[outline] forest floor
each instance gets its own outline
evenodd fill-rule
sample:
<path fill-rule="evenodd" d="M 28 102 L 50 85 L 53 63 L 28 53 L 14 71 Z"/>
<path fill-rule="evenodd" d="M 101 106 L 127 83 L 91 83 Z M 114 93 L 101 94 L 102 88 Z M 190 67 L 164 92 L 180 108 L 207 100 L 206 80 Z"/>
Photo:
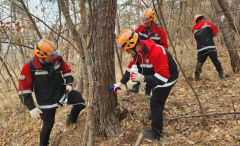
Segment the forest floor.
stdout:
<path fill-rule="evenodd" d="M 204 126 L 202 117 L 193 117 L 190 115 L 199 115 L 201 112 L 197 101 L 191 89 L 180 72 L 180 77 L 178 82 L 172 90 L 170 95 L 167 100 L 164 112 L 164 129 L 163 131 L 164 137 L 159 141 L 142 138 L 141 145 L 199 145 L 240 145 L 240 121 L 238 121 L 240 116 L 232 114 L 208 116 L 207 126 Z M 232 72 L 228 52 L 218 44 L 218 55 L 223 67 L 226 77 L 225 81 L 220 79 L 209 57 L 203 67 L 200 81 L 194 81 L 194 73 L 196 61 L 196 50 L 190 50 L 185 47 L 178 47 L 178 58 L 184 69 L 188 78 L 199 96 L 199 97 L 205 113 L 216 113 L 240 111 L 239 91 L 240 85 L 240 73 L 234 74 Z M 16 141 L 16 136 L 19 145 L 38 145 L 39 139 L 39 134 L 41 127 L 41 121 L 31 119 L 27 110 L 21 110 L 19 100 L 17 96 L 8 96 L 8 94 L 17 94 L 13 91 L 9 91 L 5 86 L 0 83 L 2 92 L 7 94 L 0 95 L 6 98 L 0 98 L 0 115 L 1 119 L 0 132 L 0 145 L 6 146 L 13 145 L 12 141 Z M 128 109 L 129 113 L 126 118 L 122 121 L 117 134 L 108 139 L 95 136 L 96 145 L 106 146 L 104 145 L 116 145 L 127 146 L 134 145 L 141 129 L 150 128 L 151 121 L 143 118 L 143 115 L 149 113 L 149 100 L 144 95 L 144 85 L 141 85 L 141 90 L 139 94 L 127 94 L 125 90 L 121 90 L 118 94 L 118 98 L 119 102 Z M 83 111 L 79 117 L 79 123 L 67 127 L 65 122 L 66 116 L 65 109 L 61 106 L 57 112 L 54 127 L 51 134 L 50 145 L 74 146 L 81 145 L 85 123 L 86 111 Z M 123 55 L 123 65 L 125 69 L 130 59 L 129 55 Z M 116 70 L 117 82 L 121 77 L 117 62 L 116 64 Z M 190 116 L 190 118 L 176 118 L 182 116 Z M 70 107 L 68 107 L 68 112 L 70 111 Z"/>

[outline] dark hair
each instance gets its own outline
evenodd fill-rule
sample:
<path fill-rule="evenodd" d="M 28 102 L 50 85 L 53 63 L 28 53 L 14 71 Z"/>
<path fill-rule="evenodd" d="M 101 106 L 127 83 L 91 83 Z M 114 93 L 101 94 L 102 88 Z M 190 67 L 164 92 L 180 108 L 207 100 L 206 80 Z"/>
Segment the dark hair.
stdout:
<path fill-rule="evenodd" d="M 197 18 L 196 23 L 197 23 L 202 20 L 204 20 L 204 16 L 201 16 Z"/>

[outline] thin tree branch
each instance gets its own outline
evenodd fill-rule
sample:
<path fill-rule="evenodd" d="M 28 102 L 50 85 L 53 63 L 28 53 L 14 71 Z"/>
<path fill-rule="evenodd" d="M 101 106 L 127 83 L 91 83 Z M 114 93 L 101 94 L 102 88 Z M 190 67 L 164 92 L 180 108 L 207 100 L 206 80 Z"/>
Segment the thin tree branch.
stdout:
<path fill-rule="evenodd" d="M 4 43 L 9 44 L 9 43 L 17 46 L 24 47 L 29 49 L 33 49 L 31 50 L 35 49 L 32 47 L 20 44 L 18 44 L 8 41 L 10 42 L 1 41 L 0 39 L 0 43 Z"/>
<path fill-rule="evenodd" d="M 36 31 L 39 38 L 40 39 L 42 39 L 42 36 L 39 31 L 36 25 L 36 23 L 34 19 L 33 19 L 31 14 L 30 13 L 23 0 L 19 0 L 19 1 L 22 5 L 24 9 L 32 23 Z"/>

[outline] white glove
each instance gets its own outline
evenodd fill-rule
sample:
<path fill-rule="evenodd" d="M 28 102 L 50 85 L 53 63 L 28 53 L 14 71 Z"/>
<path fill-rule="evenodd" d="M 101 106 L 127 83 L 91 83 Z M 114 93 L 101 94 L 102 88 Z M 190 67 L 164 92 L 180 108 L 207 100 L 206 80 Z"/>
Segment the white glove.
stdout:
<path fill-rule="evenodd" d="M 30 109 L 30 114 L 32 118 L 40 118 L 40 114 L 42 114 L 42 112 L 39 108 L 35 108 L 31 110 Z"/>
<path fill-rule="evenodd" d="M 66 86 L 66 90 L 67 92 L 71 92 L 72 90 L 72 86 L 68 84 Z"/>
<path fill-rule="evenodd" d="M 119 88 L 120 88 L 122 84 L 123 83 L 118 83 L 113 85 L 115 86 L 114 89 L 115 93 L 116 92 L 118 87 Z"/>
<path fill-rule="evenodd" d="M 144 80 L 144 75 L 141 74 L 137 72 L 135 73 L 136 72 L 132 72 L 130 75 L 130 79 L 135 82 L 139 81 L 137 82 L 143 82 Z"/>

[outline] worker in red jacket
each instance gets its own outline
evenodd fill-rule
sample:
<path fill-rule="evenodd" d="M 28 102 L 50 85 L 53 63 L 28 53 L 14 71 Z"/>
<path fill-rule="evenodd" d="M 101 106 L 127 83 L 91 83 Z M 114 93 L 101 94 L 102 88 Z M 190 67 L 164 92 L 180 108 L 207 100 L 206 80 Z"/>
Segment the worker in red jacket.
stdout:
<path fill-rule="evenodd" d="M 143 25 L 141 25 L 134 31 L 139 34 L 140 39 L 144 40 L 151 39 L 157 44 L 162 46 L 167 49 L 168 49 L 168 45 L 166 33 L 163 29 L 162 27 L 155 23 L 155 16 L 154 11 L 152 11 L 149 7 L 143 14 L 141 20 L 142 18 L 142 21 Z M 144 75 L 151 75 L 153 72 L 153 68 L 148 61 L 149 60 L 144 60 L 142 61 L 146 63 L 143 63 L 141 69 L 139 66 L 139 70 L 142 70 L 144 73 Z M 128 89 L 128 93 L 129 92 L 137 93 L 139 90 L 140 83 L 135 84 L 132 89 Z M 151 87 L 151 85 L 147 83 L 146 85 L 145 92 L 145 96 L 146 96 L 150 97 Z"/>
<path fill-rule="evenodd" d="M 23 67 L 20 75 L 19 84 L 18 94 L 20 98 L 23 103 L 29 110 L 32 118 L 41 118 L 43 122 L 42 129 L 40 133 L 40 146 L 44 146 L 48 145 L 49 141 L 50 134 L 54 124 L 55 115 L 58 105 L 67 104 L 73 104 L 71 111 L 67 118 L 67 124 L 76 123 L 79 114 L 81 110 L 85 108 L 85 102 L 81 95 L 78 91 L 72 89 L 72 84 L 74 79 L 72 75 L 71 70 L 67 64 L 61 56 L 57 55 L 58 51 L 51 42 L 45 39 L 41 39 L 37 44 L 34 49 L 35 54 L 33 58 L 28 61 Z M 35 105 L 32 96 L 32 92 L 35 92 L 35 95 L 38 106 Z M 65 80 L 65 86 L 64 83 L 64 78 Z"/>
<path fill-rule="evenodd" d="M 116 92 L 122 85 L 126 83 L 129 79 L 135 82 L 142 82 L 151 83 L 152 85 L 153 94 L 150 100 L 150 106 L 152 117 L 152 124 L 151 122 L 152 130 L 142 130 L 143 136 L 147 138 L 155 139 L 159 140 L 162 135 L 163 123 L 162 113 L 163 113 L 165 103 L 170 92 L 172 88 L 177 81 L 178 77 L 178 71 L 176 63 L 167 49 L 160 45 L 157 45 L 154 41 L 150 39 L 146 40 L 141 40 L 139 36 L 136 32 L 129 30 L 131 29 L 125 29 L 119 36 L 117 40 L 117 46 L 121 52 L 127 51 L 127 53 L 131 54 L 134 59 L 137 56 L 141 56 L 146 59 L 147 57 L 152 64 L 154 70 L 154 74 L 150 75 L 144 75 L 139 72 L 126 72 L 124 76 L 128 76 L 128 78 L 124 80 L 123 79 L 118 83 L 112 86 L 113 92 Z M 140 64 L 141 66 L 141 61 Z"/>
<path fill-rule="evenodd" d="M 216 47 L 214 42 L 213 37 L 216 36 L 216 35 L 218 31 L 216 27 L 211 23 L 213 22 L 208 22 L 204 21 L 204 16 L 202 15 L 196 15 L 194 18 L 194 22 L 196 23 L 193 28 L 193 33 L 195 38 L 197 42 L 197 53 L 198 51 L 197 58 L 197 62 L 195 74 L 195 80 L 199 80 L 202 67 L 208 56 L 209 56 L 215 66 L 220 78 L 223 79 L 225 78 L 221 64 L 219 60 L 218 60 Z"/>

